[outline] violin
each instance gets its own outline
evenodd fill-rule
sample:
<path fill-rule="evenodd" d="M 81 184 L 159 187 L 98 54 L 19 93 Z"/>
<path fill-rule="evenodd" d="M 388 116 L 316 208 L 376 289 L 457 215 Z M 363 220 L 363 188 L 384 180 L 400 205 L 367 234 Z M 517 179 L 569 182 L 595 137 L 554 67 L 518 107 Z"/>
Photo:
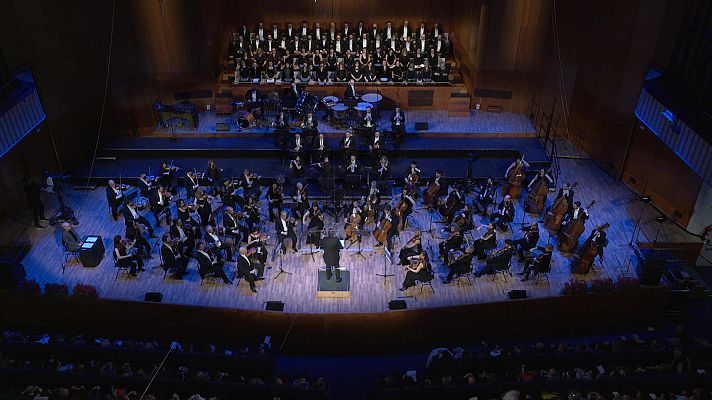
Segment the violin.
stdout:
<path fill-rule="evenodd" d="M 559 245 L 559 249 L 564 252 L 568 252 L 578 245 L 578 239 L 585 229 L 585 218 L 579 218 L 573 223 L 569 223 L 563 231 L 559 235 L 558 239 Z M 584 208 L 587 209 L 593 207 L 596 203 L 595 199 Z"/>

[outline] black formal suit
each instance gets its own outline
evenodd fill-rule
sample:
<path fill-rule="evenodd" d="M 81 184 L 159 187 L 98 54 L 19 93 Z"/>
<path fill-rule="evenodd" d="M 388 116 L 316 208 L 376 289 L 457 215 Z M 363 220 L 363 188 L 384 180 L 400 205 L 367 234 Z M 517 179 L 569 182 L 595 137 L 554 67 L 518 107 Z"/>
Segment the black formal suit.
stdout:
<path fill-rule="evenodd" d="M 573 208 L 574 199 L 574 195 L 575 193 L 573 189 L 569 189 L 568 194 L 567 196 L 566 194 L 565 200 L 567 203 L 567 208 L 570 212 Z M 555 202 L 563 196 L 564 196 L 564 192 L 563 188 L 560 188 L 556 198 L 555 198 L 554 202 Z"/>
<path fill-rule="evenodd" d="M 448 265 L 450 270 L 446 278 L 445 282 L 448 283 L 455 277 L 466 273 L 470 271 L 474 255 L 475 254 L 465 254 L 460 258 Z"/>
<path fill-rule="evenodd" d="M 505 247 L 498 251 L 496 255 L 487 258 L 485 265 L 481 267 L 479 271 L 475 274 L 477 277 L 481 276 L 485 274 L 494 274 L 498 270 L 506 268 L 509 264 L 513 255 L 514 251 L 512 247 L 507 248 Z"/>
<path fill-rule="evenodd" d="M 132 210 L 137 214 L 135 218 L 130 207 L 127 206 L 123 208 L 122 212 L 124 216 L 125 224 L 128 225 L 133 224 L 135 221 L 145 226 L 148 231 L 150 236 L 154 237 L 154 230 L 150 223 L 144 216 L 140 215 L 136 209 Z"/>
<path fill-rule="evenodd" d="M 106 195 L 108 203 L 110 207 L 113 219 L 116 220 L 118 219 L 118 209 L 124 200 L 123 193 L 120 191 L 117 192 L 109 186 L 107 186 L 106 191 Z M 39 221 L 36 221 L 36 225 L 39 225 Z"/>
<path fill-rule="evenodd" d="M 67 251 L 75 252 L 79 250 L 82 243 L 80 238 L 73 227 L 68 230 L 62 230 L 62 242 Z"/>
<path fill-rule="evenodd" d="M 551 266 L 552 252 L 545 252 L 540 254 L 534 258 L 530 258 L 525 261 L 525 265 L 522 273 L 524 276 L 523 280 L 526 281 L 530 276 L 536 275 L 540 273 L 546 273 L 551 270 Z M 544 248 L 539 247 L 540 250 L 544 251 Z"/>
<path fill-rule="evenodd" d="M 194 174 L 192 177 L 188 175 L 187 174 L 184 178 L 184 186 L 186 190 L 186 194 L 187 198 L 191 198 L 193 197 L 196 190 L 200 187 L 198 178 Z"/>
<path fill-rule="evenodd" d="M 179 229 L 176 224 L 172 224 L 169 229 L 169 234 L 172 239 L 177 239 L 180 241 L 176 245 L 181 253 L 185 256 L 185 260 L 191 254 L 195 246 L 195 235 L 193 229 L 186 229 L 184 224 L 181 228 L 183 231 L 184 240 L 181 240 L 181 234 Z"/>
<path fill-rule="evenodd" d="M 161 224 L 160 218 L 163 214 L 165 217 L 166 224 L 170 225 L 172 217 L 171 216 L 171 211 L 169 206 L 170 202 L 169 196 L 162 194 L 157 190 L 154 190 L 149 200 L 152 212 L 156 221 L 156 226 L 160 226 Z"/>
<path fill-rule="evenodd" d="M 212 245 L 211 250 L 219 259 L 221 255 L 221 251 L 225 251 L 226 255 L 227 261 L 233 261 L 232 256 L 232 249 L 230 245 L 220 241 L 218 235 L 214 232 L 210 234 L 206 232 L 204 238 L 206 245 Z"/>
<path fill-rule="evenodd" d="M 282 251 L 286 254 L 286 245 L 284 241 L 286 238 L 290 238 L 292 242 L 292 249 L 297 253 L 297 238 L 292 225 L 289 221 L 281 219 L 281 216 L 275 220 L 275 228 Z"/>
<path fill-rule="evenodd" d="M 496 220 L 498 226 L 504 231 L 508 230 L 506 223 L 512 222 L 514 218 L 515 210 L 512 202 L 505 202 L 504 200 L 500 202 L 497 212 L 498 213 L 490 215 L 490 222 L 495 222 Z"/>
<path fill-rule="evenodd" d="M 250 232 L 248 228 L 239 224 L 238 221 L 231 213 L 225 212 L 223 215 L 222 223 L 226 233 L 234 234 L 238 243 L 241 241 L 247 242 L 248 237 Z M 240 238 L 240 234 L 242 237 Z"/>
<path fill-rule="evenodd" d="M 583 207 L 579 207 L 577 210 L 571 209 L 566 213 L 563 219 L 563 225 L 568 225 L 576 221 L 581 218 L 585 222 L 589 217 L 588 213 L 584 211 Z"/>
<path fill-rule="evenodd" d="M 336 279 L 337 281 L 341 281 L 339 266 L 340 260 L 340 251 L 343 247 L 339 239 L 333 236 L 329 236 L 322 240 L 322 248 L 324 249 L 323 258 L 326 268 L 327 279 L 330 279 L 332 275 L 332 271 L 335 271 Z"/>
<path fill-rule="evenodd" d="M 255 283 L 257 276 L 251 272 L 253 270 L 257 268 L 252 265 L 252 263 L 246 256 L 240 255 L 237 258 L 237 266 L 236 277 L 241 278 L 248 282 L 251 290 L 255 291 Z"/>
<path fill-rule="evenodd" d="M 412 32 L 413 32 L 411 27 L 403 25 L 398 29 L 397 33 L 405 40 L 406 37 L 411 36 Z"/>
<path fill-rule="evenodd" d="M 213 273 L 217 277 L 221 278 L 224 283 L 232 283 L 227 277 L 223 269 L 223 262 L 215 260 L 208 252 L 204 252 L 198 251 L 196 254 L 196 258 L 198 262 L 199 269 L 198 270 L 199 274 L 203 277 L 208 273 Z"/>
<path fill-rule="evenodd" d="M 519 258 L 523 258 L 523 254 L 525 251 L 529 251 L 536 246 L 539 240 L 540 236 L 538 228 L 532 230 L 531 226 L 526 226 L 521 229 L 524 233 L 525 232 L 524 236 L 518 239 L 510 241 L 511 244 L 515 249 Z"/>
<path fill-rule="evenodd" d="M 167 271 L 172 271 L 175 276 L 181 278 L 185 273 L 188 262 L 187 258 L 183 257 L 178 250 L 172 247 L 165 243 L 163 243 L 161 247 L 161 254 L 163 265 L 163 269 Z"/>
<path fill-rule="evenodd" d="M 345 99 L 353 99 L 357 98 L 357 96 L 355 86 L 349 85 L 347 85 L 344 96 Z"/>

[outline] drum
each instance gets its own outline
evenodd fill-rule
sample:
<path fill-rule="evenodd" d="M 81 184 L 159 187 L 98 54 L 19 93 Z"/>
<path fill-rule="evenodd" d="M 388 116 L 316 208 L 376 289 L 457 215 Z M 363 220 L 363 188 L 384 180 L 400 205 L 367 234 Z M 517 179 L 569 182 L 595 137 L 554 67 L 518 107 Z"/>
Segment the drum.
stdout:
<path fill-rule="evenodd" d="M 372 103 L 377 103 L 381 101 L 383 97 L 383 96 L 377 93 L 368 93 L 363 95 L 361 99 L 365 102 Z"/>
<path fill-rule="evenodd" d="M 373 110 L 373 104 L 368 102 L 359 102 L 354 108 L 358 113 L 360 118 L 362 118 L 365 116 L 366 110 L 367 107 L 371 107 Z"/>
<path fill-rule="evenodd" d="M 237 118 L 237 125 L 242 129 L 248 129 L 254 124 L 255 120 L 254 116 L 251 113 L 247 112 L 242 112 Z"/>
<path fill-rule="evenodd" d="M 331 107 L 335 105 L 339 102 L 339 98 L 335 96 L 327 96 L 322 99 L 323 105 L 324 103 L 327 107 Z"/>
<path fill-rule="evenodd" d="M 332 106 L 330 110 L 331 110 L 332 116 L 334 119 L 341 120 L 346 118 L 346 115 L 349 109 L 349 107 L 348 107 L 342 103 L 338 103 L 333 106 Z"/>
<path fill-rule="evenodd" d="M 388 82 L 389 80 L 390 79 L 386 77 L 382 77 L 378 79 L 381 81 L 379 82 Z"/>

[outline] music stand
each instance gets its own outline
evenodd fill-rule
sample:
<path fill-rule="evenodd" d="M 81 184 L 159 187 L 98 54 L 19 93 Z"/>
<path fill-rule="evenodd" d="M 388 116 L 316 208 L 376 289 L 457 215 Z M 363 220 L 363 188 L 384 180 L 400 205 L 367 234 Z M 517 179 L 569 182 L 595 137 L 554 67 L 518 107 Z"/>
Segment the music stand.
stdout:
<path fill-rule="evenodd" d="M 308 229 L 306 233 L 307 237 L 307 241 L 309 241 L 309 253 L 306 253 L 306 255 L 310 255 L 312 259 L 312 261 L 315 261 L 314 254 L 318 253 L 318 249 L 315 250 L 313 244 L 311 240 L 309 240 L 310 236 L 317 233 L 321 234 L 322 233 L 322 229 L 318 228 L 310 228 L 312 229 Z"/>
<path fill-rule="evenodd" d="M 273 279 L 275 280 L 282 274 L 292 275 L 294 274 L 290 272 L 283 269 L 283 264 L 282 255 L 280 251 L 281 247 L 280 245 L 283 241 L 283 239 L 279 239 L 277 245 L 273 251 L 273 262 L 274 260 L 275 255 L 279 255 L 279 270 L 278 272 Z"/>
<path fill-rule="evenodd" d="M 367 258 L 363 255 L 362 242 L 362 238 L 365 234 L 366 236 L 370 234 L 369 230 L 360 229 L 356 229 L 352 232 L 357 235 L 358 249 L 356 253 L 352 254 L 353 257 L 353 255 L 357 255 L 361 256 L 365 261 L 366 259 Z M 353 242 L 349 245 L 350 248 L 353 243 Z"/>
<path fill-rule="evenodd" d="M 395 276 L 395 274 L 388 274 L 386 269 L 387 267 L 387 263 L 390 259 L 391 257 L 391 253 L 387 248 L 387 246 L 384 242 L 384 257 L 383 268 L 383 272 L 382 274 L 378 273 L 375 275 L 380 276 L 384 278 L 384 286 L 386 283 L 386 278 L 393 276 Z"/>

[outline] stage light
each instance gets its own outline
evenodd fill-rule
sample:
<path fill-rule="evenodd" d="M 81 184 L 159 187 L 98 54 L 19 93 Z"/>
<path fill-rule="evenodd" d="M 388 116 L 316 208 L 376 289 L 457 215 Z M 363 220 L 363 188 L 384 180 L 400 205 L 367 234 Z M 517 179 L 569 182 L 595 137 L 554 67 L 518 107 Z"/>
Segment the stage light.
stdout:
<path fill-rule="evenodd" d="M 665 109 L 665 110 L 660 113 L 669 121 L 669 122 L 674 123 L 677 121 L 677 118 L 673 112 L 669 109 Z"/>

